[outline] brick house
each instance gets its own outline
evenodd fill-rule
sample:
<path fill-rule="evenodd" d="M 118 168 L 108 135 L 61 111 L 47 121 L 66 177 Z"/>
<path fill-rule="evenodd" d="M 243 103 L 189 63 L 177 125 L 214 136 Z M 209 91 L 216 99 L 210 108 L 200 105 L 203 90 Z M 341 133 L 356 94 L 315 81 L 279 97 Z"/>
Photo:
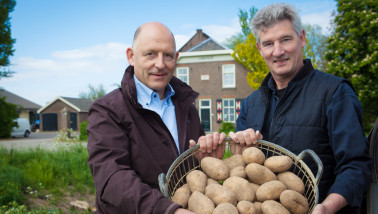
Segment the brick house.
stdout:
<path fill-rule="evenodd" d="M 88 99 L 75 98 L 63 97 L 58 97 L 45 106 L 39 109 L 38 112 L 40 115 L 40 131 L 55 131 L 67 129 L 72 128 L 75 132 L 83 121 L 87 120 L 89 108 L 93 101 Z"/>
<path fill-rule="evenodd" d="M 21 118 L 25 118 L 29 120 L 30 124 L 34 124 L 38 117 L 37 112 L 37 110 L 42 107 L 41 106 L 31 101 L 12 93 L 2 88 L 0 88 L 0 97 L 5 97 L 5 101 L 8 103 L 11 103 L 17 106 L 18 117 Z"/>
<path fill-rule="evenodd" d="M 199 98 L 194 102 L 199 112 L 202 124 L 206 132 L 211 132 L 218 131 L 223 121 L 235 123 L 240 110 L 242 100 L 254 91 L 248 84 L 246 80 L 248 70 L 241 64 L 235 61 L 231 55 L 234 51 L 229 49 L 218 43 L 206 34 L 199 28 L 196 33 L 179 51 L 179 56 L 176 67 L 175 76 L 184 81 L 200 94 Z"/>

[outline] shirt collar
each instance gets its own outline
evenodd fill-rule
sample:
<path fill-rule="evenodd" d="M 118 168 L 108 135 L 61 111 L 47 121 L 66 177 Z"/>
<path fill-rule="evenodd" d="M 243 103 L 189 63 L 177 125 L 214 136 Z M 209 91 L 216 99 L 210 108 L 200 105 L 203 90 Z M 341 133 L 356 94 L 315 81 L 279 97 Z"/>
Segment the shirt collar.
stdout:
<path fill-rule="evenodd" d="M 159 94 L 148 87 L 138 80 L 134 74 L 133 78 L 135 82 L 138 100 L 139 103 L 143 105 L 146 104 L 146 105 L 150 105 L 153 100 L 153 99 L 155 96 L 159 96 Z M 168 84 L 165 90 L 166 95 L 164 101 L 165 103 L 169 105 L 171 102 L 170 103 L 170 99 L 175 93 L 175 92 L 170 84 Z"/>

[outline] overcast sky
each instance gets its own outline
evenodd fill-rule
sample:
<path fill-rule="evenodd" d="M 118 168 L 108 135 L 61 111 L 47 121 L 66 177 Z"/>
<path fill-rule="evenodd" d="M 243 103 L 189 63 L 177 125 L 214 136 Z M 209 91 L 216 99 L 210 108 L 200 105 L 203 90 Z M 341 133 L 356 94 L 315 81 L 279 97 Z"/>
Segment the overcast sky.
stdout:
<path fill-rule="evenodd" d="M 141 0 L 137 1 L 119 0 L 54 0 L 16 0 L 17 4 L 11 15 L 12 37 L 16 39 L 14 56 L 10 58 L 12 63 L 11 70 L 16 72 L 13 77 L 0 79 L 0 87 L 29 100 L 43 106 L 52 101 L 58 96 L 71 97 L 78 97 L 81 92 L 88 92 L 88 84 L 98 87 L 101 83 L 107 92 L 116 88 L 116 84 L 120 84 L 125 69 L 128 65 L 125 53 L 126 48 L 131 45 L 134 33 L 138 26 L 148 21 L 159 21 L 168 26 L 175 36 L 178 49 L 194 35 L 197 29 L 201 29 L 212 38 L 221 43 L 227 38 L 241 31 L 238 19 L 238 9 L 248 10 L 253 6 L 259 9 L 269 4 L 282 1 L 267 0 L 263 1 L 257 0 L 252 1 L 242 0 L 181 0 L 171 1 Z M 289 0 L 284 2 L 291 4 L 297 8 L 304 24 L 319 24 L 327 35 L 332 11 L 336 11 L 336 2 L 332 0 Z"/>

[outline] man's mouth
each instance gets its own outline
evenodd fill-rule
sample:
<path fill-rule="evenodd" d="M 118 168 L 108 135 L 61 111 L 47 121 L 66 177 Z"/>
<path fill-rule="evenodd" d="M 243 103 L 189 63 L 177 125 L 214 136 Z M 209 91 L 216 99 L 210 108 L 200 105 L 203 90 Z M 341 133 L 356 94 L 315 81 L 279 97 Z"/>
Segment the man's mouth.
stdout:
<path fill-rule="evenodd" d="M 276 63 L 283 63 L 289 60 L 287 59 L 289 58 L 286 58 L 282 59 L 277 59 L 272 62 Z"/>

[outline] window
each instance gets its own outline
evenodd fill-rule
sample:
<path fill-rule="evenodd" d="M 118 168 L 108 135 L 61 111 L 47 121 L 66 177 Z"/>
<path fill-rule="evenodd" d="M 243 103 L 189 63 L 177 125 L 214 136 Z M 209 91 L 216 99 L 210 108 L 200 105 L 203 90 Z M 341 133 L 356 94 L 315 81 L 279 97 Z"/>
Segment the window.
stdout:
<path fill-rule="evenodd" d="M 176 70 L 177 78 L 178 78 L 182 81 L 189 85 L 189 68 L 187 67 L 177 67 Z"/>
<path fill-rule="evenodd" d="M 223 121 L 226 122 L 235 122 L 235 99 L 223 99 Z"/>
<path fill-rule="evenodd" d="M 227 64 L 222 66 L 222 87 L 225 88 L 235 88 L 235 65 L 233 64 Z"/>

